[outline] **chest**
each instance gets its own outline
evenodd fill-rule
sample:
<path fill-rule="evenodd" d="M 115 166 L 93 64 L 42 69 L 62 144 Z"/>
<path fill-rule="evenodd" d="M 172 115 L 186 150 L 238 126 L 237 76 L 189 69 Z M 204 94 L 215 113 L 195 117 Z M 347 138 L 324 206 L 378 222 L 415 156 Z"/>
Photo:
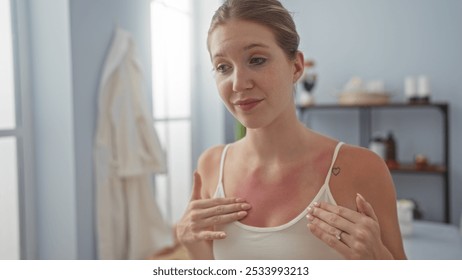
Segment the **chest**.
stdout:
<path fill-rule="evenodd" d="M 225 176 L 223 182 L 224 190 L 227 196 L 244 198 L 252 207 L 245 218 L 240 221 L 245 224 L 260 227 L 272 227 L 282 225 L 290 221 L 299 215 L 309 206 L 321 187 L 324 181 L 323 171 L 307 166 L 285 166 L 277 168 L 265 168 L 263 167 L 250 170 L 245 170 L 238 168 L 230 168 L 226 174 L 240 174 L 240 176 Z"/>

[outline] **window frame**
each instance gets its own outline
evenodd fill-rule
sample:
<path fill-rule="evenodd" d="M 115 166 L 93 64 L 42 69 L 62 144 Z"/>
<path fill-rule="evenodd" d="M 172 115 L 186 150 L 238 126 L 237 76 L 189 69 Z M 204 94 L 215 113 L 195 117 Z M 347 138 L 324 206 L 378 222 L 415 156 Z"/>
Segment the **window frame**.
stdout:
<path fill-rule="evenodd" d="M 12 43 L 13 53 L 15 109 L 16 124 L 13 129 L 0 130 L 0 137 L 13 137 L 16 139 L 18 208 L 19 222 L 19 259 L 37 259 L 36 222 L 34 171 L 33 140 L 32 138 L 33 130 L 32 124 L 31 99 L 29 79 L 29 54 L 28 11 L 27 3 L 24 1 L 14 1 L 10 0 Z"/>

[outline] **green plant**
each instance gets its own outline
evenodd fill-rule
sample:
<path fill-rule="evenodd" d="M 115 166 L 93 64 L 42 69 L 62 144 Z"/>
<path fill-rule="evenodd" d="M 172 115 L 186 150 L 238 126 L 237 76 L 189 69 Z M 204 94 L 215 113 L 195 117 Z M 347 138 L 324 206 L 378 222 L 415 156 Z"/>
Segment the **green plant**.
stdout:
<path fill-rule="evenodd" d="M 240 122 L 236 120 L 235 125 L 235 139 L 236 141 L 241 139 L 242 138 L 246 135 L 246 127 L 241 124 Z"/>

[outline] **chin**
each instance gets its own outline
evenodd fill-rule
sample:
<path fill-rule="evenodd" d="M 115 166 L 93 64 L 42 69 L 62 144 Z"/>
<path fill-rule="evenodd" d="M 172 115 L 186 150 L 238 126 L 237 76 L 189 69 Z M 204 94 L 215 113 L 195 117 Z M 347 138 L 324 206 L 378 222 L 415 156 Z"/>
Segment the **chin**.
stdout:
<path fill-rule="evenodd" d="M 271 122 L 271 120 L 267 118 L 262 118 L 260 115 L 260 117 L 256 114 L 247 115 L 233 114 L 236 120 L 238 120 L 242 125 L 246 127 L 246 129 L 257 129 L 262 128 L 268 126 Z"/>
<path fill-rule="evenodd" d="M 246 128 L 247 129 L 256 129 L 261 128 L 265 126 L 262 122 L 254 120 L 239 120 L 243 126 L 244 125 Z"/>

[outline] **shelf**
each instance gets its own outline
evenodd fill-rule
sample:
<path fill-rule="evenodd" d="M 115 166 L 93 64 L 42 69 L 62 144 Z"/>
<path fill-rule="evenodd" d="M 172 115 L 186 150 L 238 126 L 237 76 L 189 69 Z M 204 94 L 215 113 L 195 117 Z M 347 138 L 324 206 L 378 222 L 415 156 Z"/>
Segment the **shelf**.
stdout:
<path fill-rule="evenodd" d="M 374 120 L 372 112 L 378 110 L 418 110 L 422 109 L 433 110 L 438 110 L 441 114 L 442 119 L 443 141 L 442 149 L 443 156 L 443 160 L 441 164 L 433 164 L 423 168 L 417 168 L 413 162 L 403 162 L 396 168 L 388 168 L 393 175 L 402 174 L 406 174 L 422 176 L 429 175 L 437 175 L 443 178 L 444 219 L 448 224 L 450 221 L 450 170 L 449 132 L 450 128 L 449 123 L 449 104 L 445 102 L 411 103 L 409 102 L 393 102 L 384 104 L 370 104 L 342 105 L 338 103 L 320 103 L 307 106 L 303 106 L 297 105 L 296 107 L 300 114 L 301 121 L 308 118 L 311 111 L 338 110 L 336 111 L 350 110 L 359 112 L 359 145 L 367 148 L 372 138 L 372 133 Z"/>
<path fill-rule="evenodd" d="M 399 167 L 393 168 L 389 168 L 390 172 L 399 173 L 409 173 L 430 174 L 444 174 L 447 172 L 447 168 L 445 166 L 441 165 L 429 165 L 423 168 L 417 168 L 415 164 L 411 163 L 401 163 L 400 162 Z"/>
<path fill-rule="evenodd" d="M 309 109 L 338 109 L 342 108 L 346 109 L 375 108 L 423 108 L 436 107 L 446 111 L 448 104 L 444 102 L 418 103 L 394 102 L 393 103 L 381 104 L 373 104 L 369 105 L 365 104 L 351 105 L 344 105 L 336 103 L 323 103 L 305 106 L 297 105 L 297 108 L 302 110 Z"/>

